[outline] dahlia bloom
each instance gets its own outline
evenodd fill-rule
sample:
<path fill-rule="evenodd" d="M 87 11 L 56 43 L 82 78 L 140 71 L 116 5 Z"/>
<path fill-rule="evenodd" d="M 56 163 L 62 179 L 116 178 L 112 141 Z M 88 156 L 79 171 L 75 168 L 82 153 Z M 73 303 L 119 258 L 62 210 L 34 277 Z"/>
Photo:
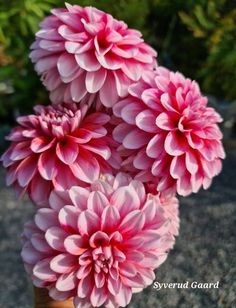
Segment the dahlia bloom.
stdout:
<path fill-rule="evenodd" d="M 109 120 L 109 116 L 105 114 L 97 112 L 86 115 L 87 107 L 85 106 L 79 109 L 76 104 L 60 104 L 54 107 L 50 106 L 35 106 L 35 114 L 20 117 L 16 120 L 20 125 L 13 129 L 8 138 L 12 143 L 9 148 L 1 158 L 4 167 L 7 168 L 7 175 L 6 179 L 7 185 L 13 184 L 17 191 L 23 192 L 27 191 L 34 202 L 42 206 L 46 204 L 50 191 L 54 188 L 59 189 L 66 189 L 76 184 L 82 186 L 92 182 L 100 177 L 100 171 L 107 173 L 110 169 L 108 162 L 115 167 L 118 162 L 114 158 L 118 156 L 114 152 L 111 159 L 109 160 L 114 142 L 107 136 L 107 132 L 104 126 Z"/>
<path fill-rule="evenodd" d="M 36 71 L 42 76 L 43 83 L 50 92 L 50 97 L 53 103 L 68 102 L 80 102 L 82 98 L 86 97 L 87 93 L 94 94 L 99 93 L 98 98 L 106 107 L 111 107 L 121 97 L 126 96 L 128 85 L 139 79 L 143 70 L 147 69 L 151 69 L 156 66 L 156 52 L 142 40 L 140 32 L 129 28 L 124 22 L 116 20 L 112 16 L 92 7 L 82 7 L 75 5 L 66 4 L 66 9 L 52 9 L 52 15 L 46 18 L 41 24 L 41 29 L 36 35 L 36 40 L 31 47 L 32 51 L 30 57 L 35 66 Z"/>
<path fill-rule="evenodd" d="M 115 115 L 121 119 L 121 123 L 113 130 L 113 137 L 122 144 L 120 150 L 127 158 L 122 164 L 127 170 L 132 167 L 131 171 L 135 171 L 137 179 L 155 184 L 158 191 L 173 195 L 176 191 L 181 195 L 186 196 L 193 192 L 197 192 L 202 185 L 205 190 L 210 186 L 213 177 L 220 173 L 222 165 L 221 160 L 226 156 L 221 142 L 222 134 L 217 124 L 223 120 L 213 108 L 207 107 L 207 98 L 202 95 L 196 82 L 186 78 L 181 74 L 172 72 L 162 67 L 158 67 L 156 72 L 145 72 L 140 81 L 130 86 L 128 96 L 116 104 L 113 109 Z"/>
<path fill-rule="evenodd" d="M 163 215 L 162 207 L 155 202 L 155 198 L 149 198 L 146 194 L 143 184 L 138 181 L 130 181 L 125 175 L 119 174 L 115 177 L 106 176 L 92 184 L 89 189 L 75 186 L 66 191 L 52 191 L 49 199 L 50 207 L 38 209 L 33 221 L 26 223 L 23 235 L 24 246 L 21 254 L 27 271 L 31 276 L 35 286 L 47 288 L 50 296 L 56 300 L 63 300 L 73 297 L 75 308 L 94 307 L 125 307 L 130 301 L 133 292 L 138 292 L 152 283 L 155 277 L 154 271 L 166 259 L 168 251 L 173 246 L 174 238 L 169 232 L 170 221 Z"/>

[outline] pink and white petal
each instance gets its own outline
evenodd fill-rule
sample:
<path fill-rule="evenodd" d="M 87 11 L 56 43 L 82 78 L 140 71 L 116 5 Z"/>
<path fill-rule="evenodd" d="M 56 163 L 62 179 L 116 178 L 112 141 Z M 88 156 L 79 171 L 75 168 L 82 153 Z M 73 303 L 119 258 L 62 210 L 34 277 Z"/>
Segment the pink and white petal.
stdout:
<path fill-rule="evenodd" d="M 50 193 L 49 202 L 50 207 L 58 212 L 63 206 L 70 203 L 70 199 L 69 196 L 68 191 L 60 191 L 54 190 Z"/>
<path fill-rule="evenodd" d="M 53 226 L 48 229 L 47 230 L 45 234 L 45 239 L 52 249 L 63 252 L 65 251 L 64 244 L 64 240 L 67 236 L 68 234 L 62 228 L 57 226 Z"/>
<path fill-rule="evenodd" d="M 136 211 L 129 212 L 123 219 L 120 224 L 119 229 L 120 232 L 127 237 L 129 236 L 129 237 L 139 233 L 139 231 L 143 228 L 145 221 L 145 215 L 139 210 L 134 210 Z"/>
<path fill-rule="evenodd" d="M 85 84 L 85 73 L 82 73 L 81 75 L 71 82 L 70 86 L 71 96 L 72 100 L 76 102 L 80 102 L 85 96 L 87 93 L 86 87 Z"/>
<path fill-rule="evenodd" d="M 69 191 L 69 195 L 73 203 L 76 207 L 82 211 L 87 209 L 87 203 L 89 195 L 89 190 L 85 188 L 76 186 L 73 186 Z"/>
<path fill-rule="evenodd" d="M 198 160 L 194 152 L 192 151 L 187 151 L 185 155 L 185 159 L 186 167 L 190 174 L 196 174 L 197 170 L 198 172 L 199 165 Z"/>
<path fill-rule="evenodd" d="M 99 142 L 101 141 L 97 140 L 93 142 L 92 141 L 85 145 L 80 146 L 87 150 L 99 155 L 101 157 L 106 160 L 108 160 L 111 156 L 111 152 L 110 147 L 103 143 L 105 142 Z"/>
<path fill-rule="evenodd" d="M 49 140 L 47 137 L 41 136 L 43 137 L 38 137 L 34 138 L 31 142 L 30 149 L 35 153 L 40 153 L 45 151 L 52 147 L 55 143 L 55 137 L 53 140 Z"/>
<path fill-rule="evenodd" d="M 105 288 L 99 288 L 99 289 L 95 286 L 94 286 L 90 296 L 90 300 L 92 304 L 94 307 L 98 307 L 102 305 L 107 299 L 107 292 Z"/>
<path fill-rule="evenodd" d="M 190 178 L 191 178 L 189 173 L 187 171 L 182 177 L 178 179 L 176 185 L 177 183 L 177 190 L 178 194 L 184 196 L 184 197 L 189 195 L 192 192 Z"/>
<path fill-rule="evenodd" d="M 46 283 L 50 282 L 51 283 L 57 280 L 57 274 L 53 271 L 51 270 L 50 266 L 51 256 L 50 258 L 46 258 L 37 262 L 33 269 L 33 275 L 37 277 L 39 279 L 48 282 Z"/>
<path fill-rule="evenodd" d="M 61 227 L 62 225 L 64 229 L 69 231 L 70 232 L 76 231 L 77 229 L 77 223 L 78 217 L 80 212 L 77 207 L 70 205 L 65 205 L 59 212 L 58 216 L 58 220 L 59 220 Z"/>
<path fill-rule="evenodd" d="M 181 134 L 177 132 L 172 131 L 168 133 L 165 140 L 164 147 L 166 151 L 169 155 L 176 156 L 178 156 L 184 154 L 188 149 L 186 138 Z"/>
<path fill-rule="evenodd" d="M 92 266 L 93 265 L 90 264 L 81 266 L 80 267 L 77 272 L 76 276 L 78 279 L 82 279 L 89 275 L 92 270 Z"/>
<path fill-rule="evenodd" d="M 109 108 L 113 106 L 118 100 L 118 95 L 117 90 L 115 86 L 115 78 L 112 72 L 108 72 L 107 75 L 106 79 L 104 83 L 104 84 L 100 90 L 99 95 L 101 101 L 104 106 Z M 112 92 L 111 90 L 112 88 Z"/>
<path fill-rule="evenodd" d="M 119 293 L 120 289 L 121 283 L 120 279 L 114 280 L 116 279 L 114 279 L 110 276 L 108 276 L 107 285 L 108 289 L 112 295 L 116 296 Z"/>
<path fill-rule="evenodd" d="M 94 276 L 95 284 L 97 288 L 102 288 L 104 285 L 106 281 L 106 277 L 104 273 L 101 270 L 100 273 L 96 273 L 95 271 Z"/>
<path fill-rule="evenodd" d="M 87 242 L 84 238 L 77 234 L 74 234 L 67 237 L 64 242 L 64 246 L 67 252 L 69 253 L 77 256 L 83 254 L 87 249 Z"/>
<path fill-rule="evenodd" d="M 57 160 L 54 153 L 52 151 L 48 151 L 41 154 L 40 155 L 38 162 L 38 170 L 42 177 L 46 180 L 51 180 L 56 176 L 58 171 L 57 168 Z"/>
<path fill-rule="evenodd" d="M 174 130 L 176 128 L 174 123 L 173 122 L 173 118 L 167 113 L 163 112 L 161 113 L 157 116 L 157 117 L 155 121 L 156 125 L 161 129 L 168 131 Z"/>
<path fill-rule="evenodd" d="M 63 291 L 63 292 L 67 291 L 71 291 L 72 290 L 76 287 L 77 283 L 76 271 L 72 271 L 72 272 L 63 274 L 57 279 L 56 284 L 55 286 L 58 291 Z"/>
<path fill-rule="evenodd" d="M 14 144 L 2 155 L 1 159 L 3 162 L 4 167 L 7 167 L 12 164 L 12 161 L 10 160 L 16 161 L 24 159 L 28 156 L 30 156 L 32 153 L 30 149 L 30 142 L 28 141 L 24 141 L 26 142 L 20 142 L 16 144 Z"/>
<path fill-rule="evenodd" d="M 74 55 L 71 55 L 67 53 L 63 53 L 58 59 L 57 66 L 59 72 L 61 76 L 66 77 L 70 76 L 70 75 L 78 69 L 78 67 L 74 57 Z"/>
<path fill-rule="evenodd" d="M 184 155 L 180 155 L 182 156 L 177 156 L 173 157 L 173 158 L 170 165 L 170 172 L 171 176 L 175 179 L 179 179 L 180 178 L 185 174 L 186 170 L 185 160 Z"/>
<path fill-rule="evenodd" d="M 59 291 L 54 287 L 50 287 L 49 290 L 49 296 L 55 300 L 59 301 L 63 301 L 68 299 L 72 297 L 72 292 L 70 291 L 65 292 Z"/>
<path fill-rule="evenodd" d="M 89 275 L 79 281 L 78 287 L 77 291 L 79 299 L 80 298 L 84 298 L 88 297 L 91 293 L 93 289 L 94 285 L 94 280 L 92 276 L 93 275 Z"/>
<path fill-rule="evenodd" d="M 79 147 L 76 143 L 70 142 L 63 142 L 63 141 L 57 143 L 56 150 L 57 157 L 64 163 L 68 165 L 73 164 L 79 154 Z"/>
<path fill-rule="evenodd" d="M 126 74 L 128 78 L 129 78 L 133 81 L 138 81 L 142 75 L 143 69 L 142 65 L 139 63 L 135 61 L 129 60 L 127 60 L 122 66 L 121 68 L 124 73 L 125 74 Z"/>
<path fill-rule="evenodd" d="M 71 170 L 75 176 L 76 177 L 81 180 L 87 183 L 91 183 L 98 179 L 100 174 L 100 167 L 98 162 L 96 158 L 93 156 L 87 151 L 87 153 L 83 154 L 81 152 L 74 164 L 70 166 Z"/>
<path fill-rule="evenodd" d="M 123 107 L 121 111 L 121 118 L 127 123 L 132 125 L 136 125 L 139 127 L 136 122 L 136 120 L 139 115 L 142 111 L 143 110 L 143 106 L 135 101 L 135 100 L 130 99 L 126 99 L 125 102 L 127 102 L 126 106 Z"/>
<path fill-rule="evenodd" d="M 132 131 L 128 133 L 128 135 L 124 138 L 123 142 L 123 146 L 128 149 L 138 149 L 145 145 L 147 145 L 149 141 L 150 137 L 150 135 L 149 134 L 138 129 L 133 129 Z"/>
<path fill-rule="evenodd" d="M 86 210 L 81 213 L 78 220 L 78 228 L 81 235 L 90 235 L 94 232 L 100 229 L 100 218 L 95 213 L 90 210 Z"/>
<path fill-rule="evenodd" d="M 101 68 L 101 64 L 98 61 L 96 57 L 92 51 L 88 51 L 81 54 L 76 54 L 75 57 L 77 63 L 80 67 L 86 71 L 93 72 L 98 70 Z"/>
<path fill-rule="evenodd" d="M 133 163 L 134 167 L 141 170 L 145 170 L 151 167 L 153 160 L 153 159 L 148 157 L 145 151 L 145 149 L 142 150 L 141 149 L 135 157 L 133 161 Z"/>
<path fill-rule="evenodd" d="M 156 135 L 152 137 L 148 143 L 146 150 L 147 155 L 151 158 L 157 158 L 159 157 L 161 153 L 163 153 L 165 137 L 161 134 L 156 134 Z"/>
<path fill-rule="evenodd" d="M 120 287 L 120 291 L 119 292 L 115 297 L 116 302 L 122 307 L 123 307 L 127 306 L 130 302 L 132 295 L 132 289 L 129 287 L 128 287 L 121 283 Z"/>
<path fill-rule="evenodd" d="M 31 182 L 30 187 L 29 195 L 31 199 L 37 206 L 44 207 L 48 207 L 48 200 L 50 193 L 53 188 L 52 189 L 52 184 L 48 181 L 44 180 L 40 175 L 39 173 L 36 173 L 34 177 Z"/>
<path fill-rule="evenodd" d="M 116 206 L 116 207 L 119 211 L 121 216 L 123 216 L 125 215 L 131 211 L 138 209 L 139 209 L 140 205 L 140 200 L 138 195 L 135 190 L 131 187 L 120 187 L 114 192 L 110 199 L 110 204 Z"/>
<path fill-rule="evenodd" d="M 105 233 L 101 231 L 98 231 L 94 233 L 90 238 L 89 243 L 92 248 L 109 246 L 109 236 Z"/>
<path fill-rule="evenodd" d="M 98 71 L 94 72 L 87 72 L 86 75 L 85 82 L 87 91 L 90 93 L 95 93 L 99 91 L 102 87 L 103 86 L 106 79 L 107 73 L 107 72 L 104 68 L 100 68 Z"/>
<path fill-rule="evenodd" d="M 50 262 L 50 268 L 57 273 L 62 274 L 67 273 L 71 273 L 71 272 L 77 265 L 78 264 L 77 257 L 66 253 L 62 253 L 55 256 Z M 76 274 L 73 275 L 76 277 Z"/>
<path fill-rule="evenodd" d="M 154 113 L 150 110 L 145 110 L 141 112 L 136 116 L 135 122 L 138 127 L 142 130 L 149 133 L 156 133 L 158 129 L 157 128 L 156 121 L 156 117 Z"/>
<path fill-rule="evenodd" d="M 58 224 L 57 214 L 55 210 L 48 208 L 40 208 L 36 213 L 34 219 L 35 223 L 39 229 L 45 232 L 50 228 L 54 226 L 57 226 Z"/>
<path fill-rule="evenodd" d="M 45 238 L 43 234 L 38 233 L 34 233 L 31 238 L 31 242 L 35 249 L 45 254 L 50 254 L 52 251 L 51 247 L 49 246 L 45 240 Z"/>
<path fill-rule="evenodd" d="M 112 134 L 114 139 L 118 142 L 122 143 L 124 139 L 130 132 L 130 131 L 133 127 L 128 124 L 124 123 L 123 123 L 119 124 L 119 125 L 114 128 L 116 129 L 114 129 Z"/>
<path fill-rule="evenodd" d="M 103 211 L 101 217 L 101 230 L 107 232 L 111 231 L 119 225 L 120 221 L 120 215 L 118 210 L 115 206 L 109 205 L 111 206 L 107 206 Z"/>
<path fill-rule="evenodd" d="M 35 175 L 37 170 L 37 158 L 35 155 L 31 155 L 23 160 L 18 166 L 16 170 L 16 174 L 18 181 L 19 185 L 22 187 L 24 187 L 28 185 Z"/>
<path fill-rule="evenodd" d="M 125 97 L 128 93 L 128 88 L 131 83 L 130 79 L 120 70 L 118 70 L 113 72 L 115 79 L 116 84 L 117 92 L 120 97 Z"/>
<path fill-rule="evenodd" d="M 109 202 L 107 198 L 102 192 L 98 191 L 94 191 L 92 192 L 91 192 L 88 198 L 87 206 L 88 208 L 89 209 L 94 212 L 99 216 L 101 216 L 102 213 L 105 208 L 105 207 L 109 205 Z"/>

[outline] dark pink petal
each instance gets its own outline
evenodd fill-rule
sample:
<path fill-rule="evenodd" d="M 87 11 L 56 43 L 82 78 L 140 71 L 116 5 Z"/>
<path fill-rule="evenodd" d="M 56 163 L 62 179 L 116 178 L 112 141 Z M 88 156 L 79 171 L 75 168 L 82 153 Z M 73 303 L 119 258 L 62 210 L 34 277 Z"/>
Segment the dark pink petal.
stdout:
<path fill-rule="evenodd" d="M 79 148 L 77 144 L 76 143 L 68 142 L 66 140 L 63 142 L 58 142 L 56 148 L 56 153 L 58 158 L 64 163 L 69 165 L 73 163 L 75 163 L 74 162 L 79 154 Z"/>
<path fill-rule="evenodd" d="M 11 160 L 15 161 L 24 159 L 32 153 L 29 147 L 30 144 L 29 141 L 24 141 L 26 142 L 21 142 L 16 144 L 11 147 L 9 152 L 6 151 L 5 154 L 5 158 L 3 154 L 2 158 L 4 165 L 4 167 L 8 167 L 9 164 L 10 166 L 10 162 Z M 7 160 L 9 160 L 9 163 L 7 163 Z"/>
<path fill-rule="evenodd" d="M 17 176 L 18 181 L 20 186 L 23 187 L 29 184 L 30 180 L 31 181 L 35 174 L 37 169 L 37 158 L 33 155 L 31 155 L 23 160 L 18 166 L 16 170 Z"/>
<path fill-rule="evenodd" d="M 37 137 L 33 139 L 30 146 L 31 150 L 35 153 L 40 153 L 45 151 L 52 147 L 55 143 L 55 139 L 51 140 L 50 140 L 46 137 Z"/>
<path fill-rule="evenodd" d="M 54 152 L 48 151 L 41 154 L 40 155 L 38 162 L 38 168 L 39 172 L 44 179 L 47 180 L 52 180 L 56 175 L 58 171 L 57 168 L 57 163 Z"/>

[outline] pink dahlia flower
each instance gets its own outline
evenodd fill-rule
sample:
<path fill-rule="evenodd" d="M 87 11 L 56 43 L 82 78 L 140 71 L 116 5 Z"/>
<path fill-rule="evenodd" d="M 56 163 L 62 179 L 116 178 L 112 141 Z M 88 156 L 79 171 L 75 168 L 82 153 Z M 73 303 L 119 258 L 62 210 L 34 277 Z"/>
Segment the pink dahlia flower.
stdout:
<path fill-rule="evenodd" d="M 169 249 L 173 246 L 174 238 L 168 231 L 170 222 L 163 214 L 162 208 L 151 198 L 147 197 L 143 184 L 138 181 L 132 181 L 128 184 L 128 178 L 119 173 L 116 178 L 100 180 L 93 184 L 89 189 L 75 186 L 67 191 L 53 191 L 49 197 L 50 207 L 39 209 L 36 214 L 34 220 L 27 223 L 24 230 L 22 256 L 26 269 L 31 276 L 35 286 L 47 288 L 50 296 L 56 300 L 64 300 L 73 296 L 75 308 L 94 307 L 125 307 L 130 301 L 133 292 L 138 292 L 152 283 L 155 277 L 154 270 L 166 259 Z"/>
<path fill-rule="evenodd" d="M 114 129 L 113 137 L 122 144 L 120 151 L 128 157 L 123 164 L 126 168 L 131 166 L 137 174 L 136 178 L 142 181 L 148 181 L 156 184 L 157 190 L 170 194 L 177 192 L 181 195 L 185 196 L 198 191 L 202 185 L 205 190 L 210 186 L 213 177 L 217 175 L 221 170 L 222 165 L 221 161 L 225 156 L 221 141 L 222 135 L 217 124 L 222 121 L 221 117 L 217 114 L 213 108 L 207 107 L 207 98 L 202 95 L 196 82 L 186 78 L 181 74 L 172 72 L 160 66 L 155 72 L 146 72 L 138 83 L 131 85 L 129 89 L 129 95 L 124 99 L 118 102 L 113 108 L 114 114 L 122 119 L 121 123 Z"/>
<path fill-rule="evenodd" d="M 113 152 L 112 159 L 110 159 L 112 148 L 114 142 L 110 138 L 106 136 L 107 132 L 104 126 L 109 120 L 109 116 L 105 114 L 97 112 L 85 116 L 87 106 L 78 109 L 76 104 L 61 104 L 54 107 L 50 106 L 36 106 L 34 109 L 36 114 L 20 117 L 16 120 L 20 125 L 13 129 L 8 138 L 12 142 L 9 148 L 3 155 L 1 159 L 5 168 L 7 168 L 7 185 L 15 185 L 17 190 L 28 192 L 33 201 L 39 205 L 44 205 L 47 200 L 49 194 L 53 187 L 57 189 L 64 189 L 69 188 L 73 185 L 85 185 L 85 183 L 90 183 L 99 178 L 101 172 L 109 172 L 108 160 L 115 167 L 115 158 L 117 154 Z"/>
<path fill-rule="evenodd" d="M 43 83 L 50 92 L 50 97 L 53 103 L 68 102 L 80 102 L 85 97 L 88 92 L 91 94 L 99 93 L 99 97 L 101 101 L 106 107 L 110 107 L 121 97 L 126 96 L 128 85 L 139 79 L 143 70 L 147 69 L 151 69 L 156 66 L 156 52 L 144 42 L 139 31 L 129 29 L 124 22 L 116 20 L 112 16 L 92 7 L 82 7 L 75 5 L 66 4 L 66 9 L 56 9 L 52 10 L 52 15 L 46 18 L 41 24 L 41 29 L 36 35 L 36 40 L 31 47 L 33 50 L 30 55 L 36 70 L 42 77 Z"/>

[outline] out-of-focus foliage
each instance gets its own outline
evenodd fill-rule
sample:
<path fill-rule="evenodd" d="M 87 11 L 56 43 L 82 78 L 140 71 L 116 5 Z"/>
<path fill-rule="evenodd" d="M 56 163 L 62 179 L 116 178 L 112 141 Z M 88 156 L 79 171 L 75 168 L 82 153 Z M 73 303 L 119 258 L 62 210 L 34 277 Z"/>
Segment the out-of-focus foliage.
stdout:
<path fill-rule="evenodd" d="M 236 99 L 236 89 L 235 85 L 236 75 L 236 2 L 223 0 L 219 1 L 210 0 L 203 4 L 205 5 L 196 4 L 190 14 L 182 11 L 178 14 L 183 22 L 193 34 L 194 38 L 202 41 L 207 52 L 206 59 L 199 68 L 198 75 L 203 80 L 203 88 L 217 95 L 230 99 Z"/>
<path fill-rule="evenodd" d="M 168 0 L 80 0 L 67 1 L 74 4 L 95 6 L 112 14 L 119 19 L 125 20 L 129 26 L 140 30 L 144 33 L 145 39 L 157 49 L 159 54 L 159 63 L 181 71 L 186 75 L 198 80 L 204 91 L 222 98 L 236 99 L 236 88 L 233 84 L 236 76 L 236 26 L 236 0 L 222 0 L 217 1 L 209 0 L 180 0 L 176 1 Z M 60 0 L 0 0 L 0 117 L 1 123 L 9 123 L 17 113 L 28 113 L 36 103 L 48 103 L 48 95 L 35 72 L 28 56 L 30 46 L 34 39 L 34 34 L 38 29 L 39 22 L 48 14 L 53 7 L 64 7 L 64 1 Z"/>

